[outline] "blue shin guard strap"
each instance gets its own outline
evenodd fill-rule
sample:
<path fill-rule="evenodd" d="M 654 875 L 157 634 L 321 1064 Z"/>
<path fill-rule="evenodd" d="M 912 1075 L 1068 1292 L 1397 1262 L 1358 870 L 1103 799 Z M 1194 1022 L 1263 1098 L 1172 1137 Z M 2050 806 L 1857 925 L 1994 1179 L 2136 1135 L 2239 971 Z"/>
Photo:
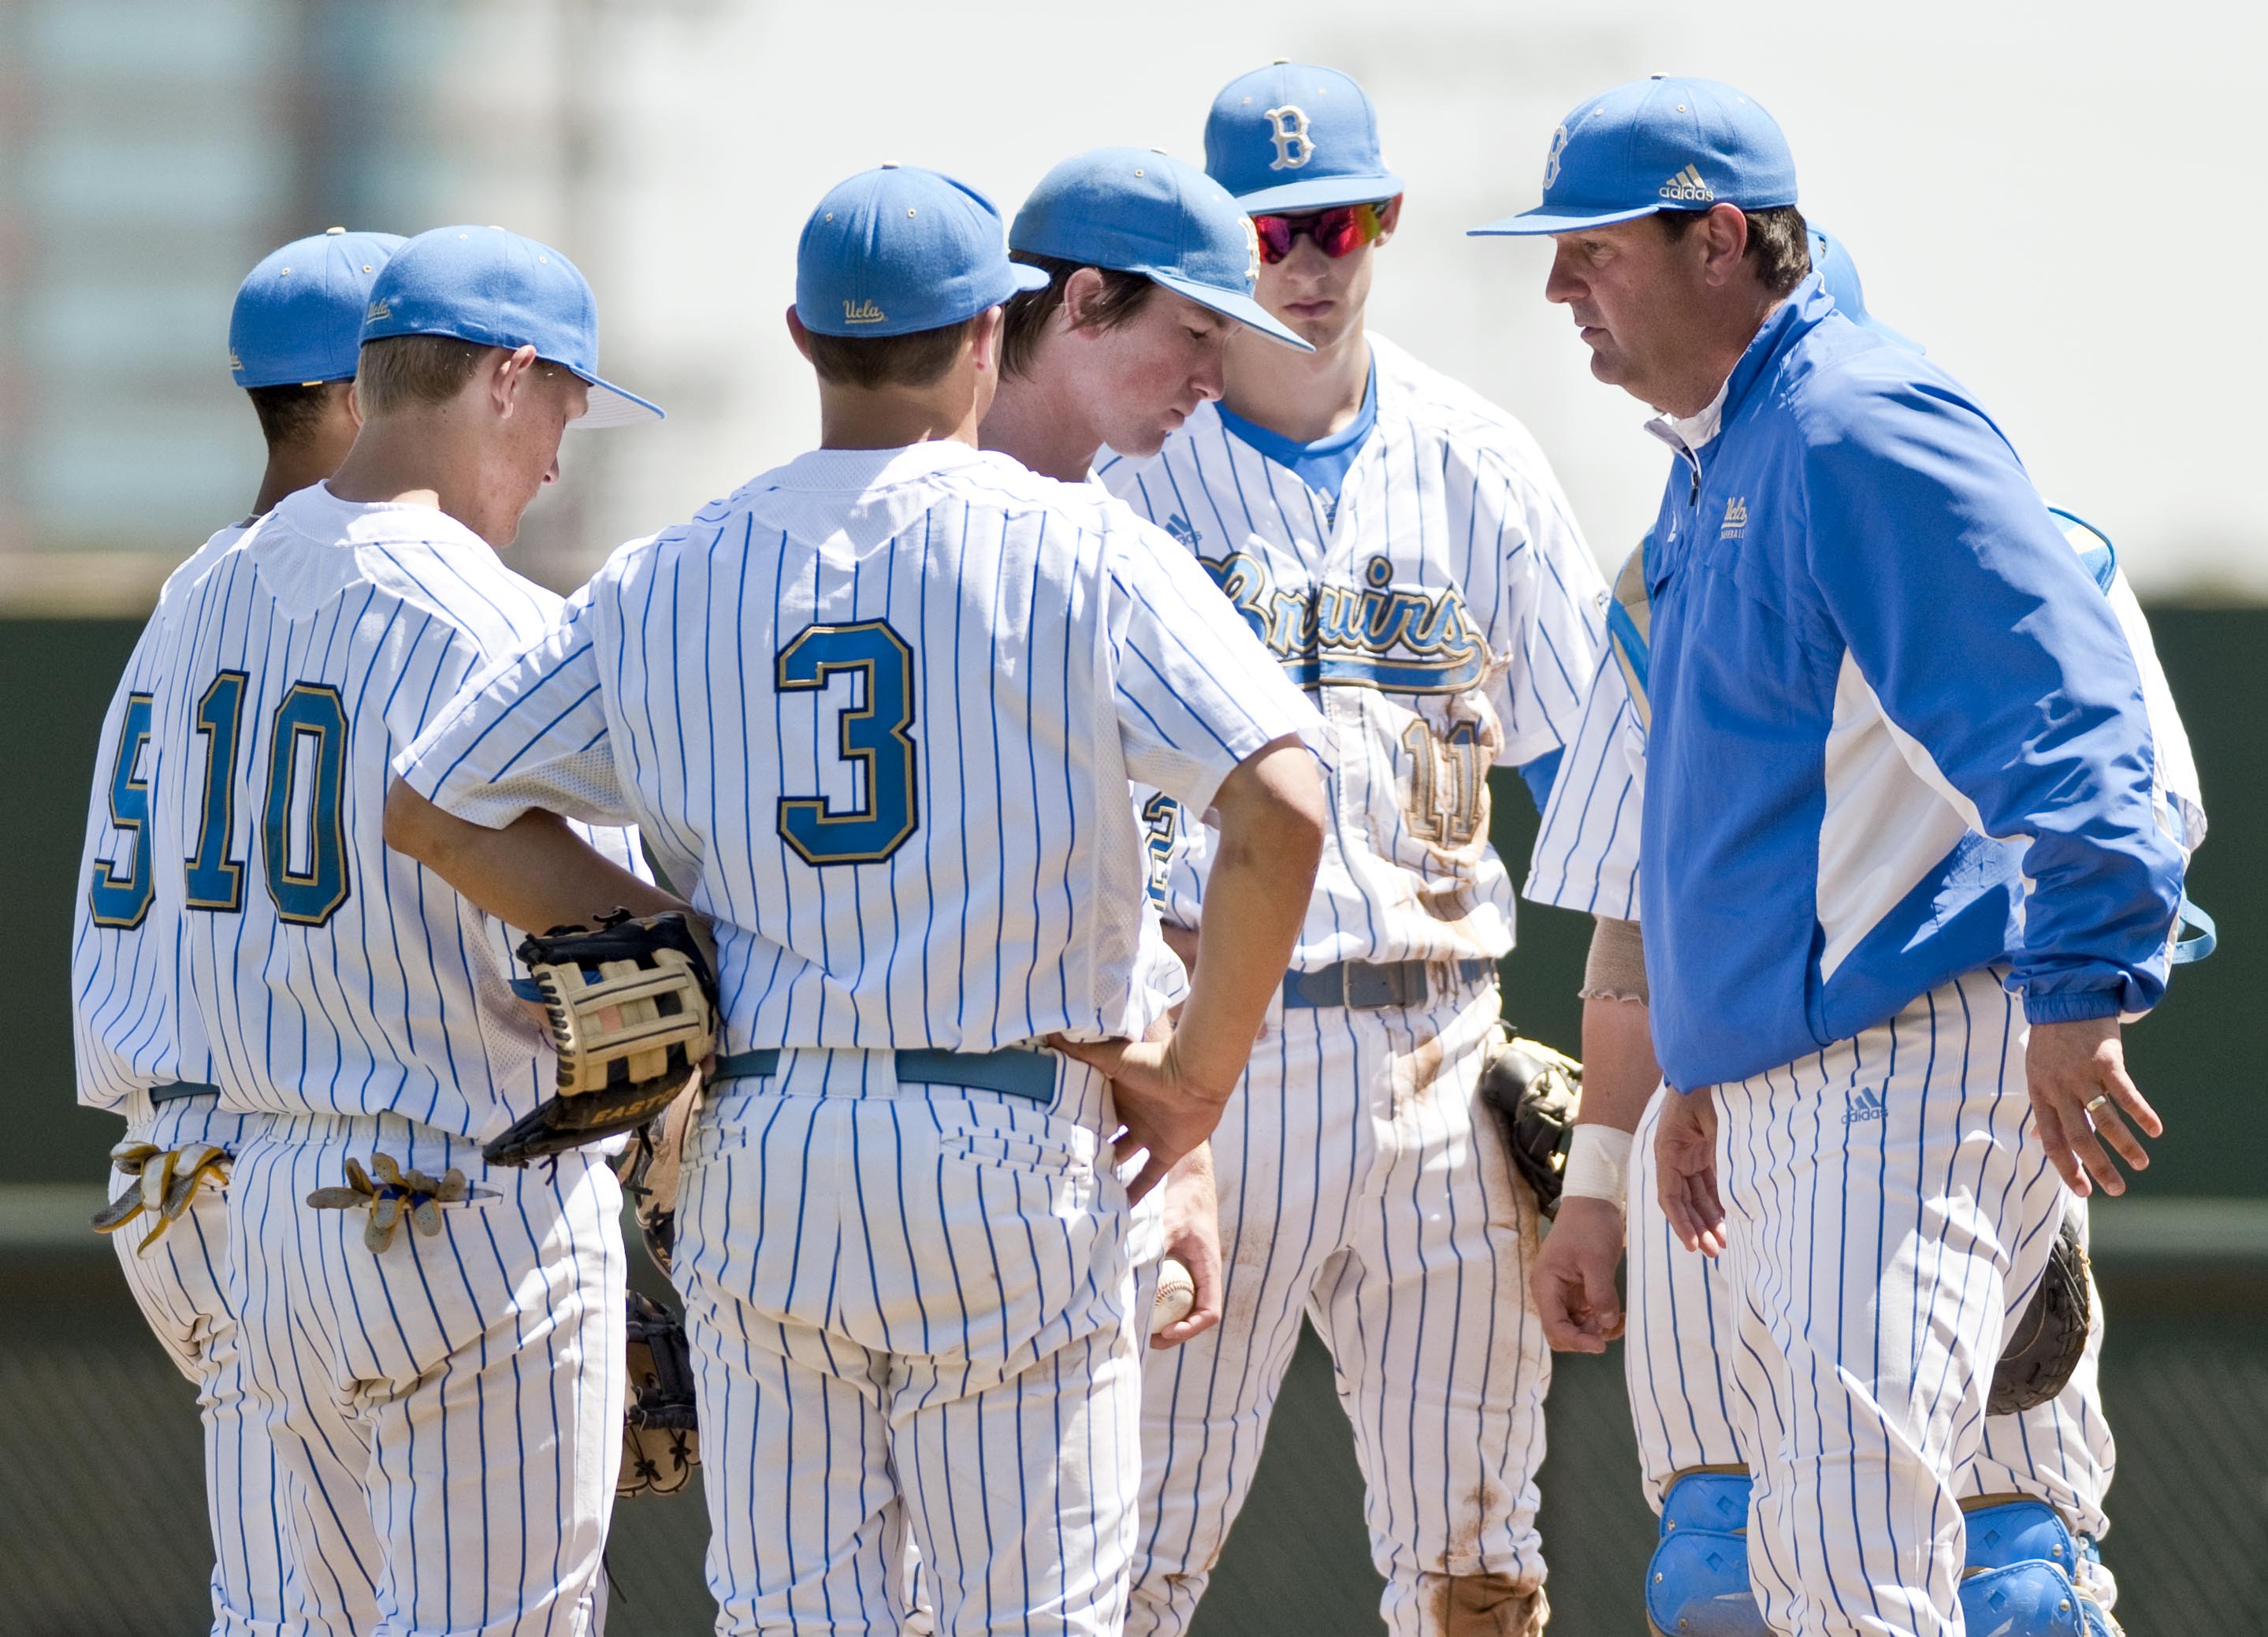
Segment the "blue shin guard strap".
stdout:
<path fill-rule="evenodd" d="M 1726 1471 L 1696 1468 L 1675 1475 L 1663 1501 L 1659 1533 L 1663 1537 L 1683 1530 L 1701 1530 L 1735 1533 L 1745 1531 L 1752 1479 L 1743 1469 Z"/>

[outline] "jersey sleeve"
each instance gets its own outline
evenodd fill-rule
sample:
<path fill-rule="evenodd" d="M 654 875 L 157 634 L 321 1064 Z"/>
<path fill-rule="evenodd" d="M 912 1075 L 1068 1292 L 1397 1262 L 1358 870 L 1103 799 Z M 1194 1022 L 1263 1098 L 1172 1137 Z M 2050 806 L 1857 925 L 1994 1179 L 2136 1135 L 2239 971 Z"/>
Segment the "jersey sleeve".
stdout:
<path fill-rule="evenodd" d="M 1522 895 L 1533 902 L 1631 921 L 1640 919 L 1638 875 L 1645 765 L 1644 739 L 1621 667 L 1609 656 L 1596 666 L 1572 743 L 1565 753 L 1542 819 Z"/>
<path fill-rule="evenodd" d="M 1262 747 L 1283 737 L 1297 736 L 1321 757 L 1330 754 L 1329 730 L 1193 557 L 1160 529 L 1143 523 L 1131 527 L 1108 567 L 1116 712 L 1128 773 L 1203 815 L 1227 775 Z"/>
<path fill-rule="evenodd" d="M 1476 519 L 1476 533 L 1493 521 L 1501 558 L 1501 596 L 1496 645 L 1509 660 L 1494 681 L 1494 704 L 1504 729 L 1498 765 L 1521 767 L 1538 762 L 1572 742 L 1603 645 L 1604 581 L 1554 476 L 1537 453 L 1535 469 L 1516 469 L 1500 458 L 1484 461 L 1481 504 L 1494 495 L 1496 517 Z"/>
<path fill-rule="evenodd" d="M 1959 799 L 1955 807 L 1982 835 L 2021 843 L 2029 892 L 2012 977 L 2034 1023 L 2141 1014 L 2162 995 L 2183 863 L 2153 809 L 2154 751 L 2139 672 L 2110 605 L 2065 542 L 1999 431 L 1957 395 L 1929 382 L 1867 384 L 1836 424 L 1811 428 L 1803 453 L 1810 571 L 1833 627 L 1893 726 Z"/>
<path fill-rule="evenodd" d="M 616 772 L 601 686 L 601 669 L 594 636 L 598 614 L 587 586 L 528 645 L 473 678 L 394 763 L 396 774 L 444 811 L 488 828 L 502 830 L 532 809 L 542 808 L 593 826 L 623 827 L 633 822 L 629 798 Z"/>

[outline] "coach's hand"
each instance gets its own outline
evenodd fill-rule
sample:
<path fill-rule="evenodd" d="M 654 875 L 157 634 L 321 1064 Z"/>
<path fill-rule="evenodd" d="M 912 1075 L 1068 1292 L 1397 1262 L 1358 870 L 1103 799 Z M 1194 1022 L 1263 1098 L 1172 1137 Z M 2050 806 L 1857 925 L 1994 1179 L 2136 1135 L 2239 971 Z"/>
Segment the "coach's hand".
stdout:
<path fill-rule="evenodd" d="M 1624 1331 L 1624 1316 L 1615 1278 L 1624 1244 L 1624 1212 L 1614 1201 L 1595 1198 L 1563 1198 L 1531 1277 L 1531 1287 L 1547 1343 L 1556 1351 L 1599 1353 Z"/>
<path fill-rule="evenodd" d="M 2162 1135 L 2163 1124 L 2125 1072 L 2119 1022 L 2114 1016 L 2099 1019 L 2033 1025 L 2026 1058 L 2028 1086 L 2036 1126 L 2055 1169 L 2077 1197 L 2087 1198 L 2096 1182 L 2111 1196 L 2124 1193 L 2126 1184 L 2103 1143 L 2136 1170 L 2146 1169 L 2149 1157 L 2127 1122 L 2129 1117 L 2151 1139 Z"/>
<path fill-rule="evenodd" d="M 1718 1191 L 1715 1160 L 1717 1119 L 1712 1087 L 1668 1096 L 1656 1138 L 1658 1197 L 1672 1229 L 1686 1248 L 1714 1257 L 1725 1248 L 1726 1213 Z"/>
<path fill-rule="evenodd" d="M 1165 1184 L 1162 1199 L 1165 1254 L 1181 1262 L 1189 1272 L 1196 1289 L 1191 1309 L 1184 1317 L 1152 1334 L 1149 1344 L 1154 1350 L 1172 1347 L 1204 1333 L 1220 1322 L 1224 1290 L 1221 1242 L 1215 1178 L 1209 1145 L 1198 1147 L 1175 1167 Z"/>

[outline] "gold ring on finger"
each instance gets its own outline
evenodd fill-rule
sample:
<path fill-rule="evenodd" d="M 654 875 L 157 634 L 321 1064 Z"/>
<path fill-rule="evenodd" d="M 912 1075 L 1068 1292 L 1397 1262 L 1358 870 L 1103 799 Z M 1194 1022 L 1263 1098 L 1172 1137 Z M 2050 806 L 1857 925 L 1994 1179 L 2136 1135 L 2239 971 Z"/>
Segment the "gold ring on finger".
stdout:
<path fill-rule="evenodd" d="M 2084 1105 L 2083 1111 L 2091 1116 L 2096 1109 L 2110 1102 L 2111 1097 L 2107 1094 L 2099 1094 Z"/>

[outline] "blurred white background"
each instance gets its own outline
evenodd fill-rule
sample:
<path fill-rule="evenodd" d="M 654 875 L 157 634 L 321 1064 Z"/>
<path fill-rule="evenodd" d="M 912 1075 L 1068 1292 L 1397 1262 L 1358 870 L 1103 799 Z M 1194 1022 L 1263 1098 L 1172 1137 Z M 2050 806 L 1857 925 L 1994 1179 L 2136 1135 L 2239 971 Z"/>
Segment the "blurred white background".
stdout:
<path fill-rule="evenodd" d="M 1591 381 L 1571 323 L 1540 298 L 1548 244 L 1465 239 L 1466 227 L 1535 203 L 1549 134 L 1566 108 L 1609 84 L 1657 71 L 1731 79 L 1777 114 L 1796 150 L 1805 210 L 1850 245 L 1877 314 L 1927 345 L 1999 417 L 2051 498 L 2102 525 L 2146 595 L 2268 598 L 2268 534 L 2242 428 L 2268 358 L 2260 316 L 2268 125 L 2255 111 L 2268 10 L 2196 0 L 2048 4 L 1920 0 L 1896 8 L 1624 0 L 1535 4 L 1015 5 L 700 1 L 0 0 L 0 603 L 130 608 L 165 565 L 245 507 L 259 469 L 257 428 L 224 369 L 227 306 L 238 277 L 274 243 L 335 223 L 408 232 L 451 221 L 497 222 L 553 241 L 578 261 L 600 293 L 606 372 L 671 411 L 662 427 L 570 438 L 565 483 L 531 513 L 520 565 L 571 585 L 621 539 L 662 526 L 803 447 L 814 429 L 810 379 L 781 327 L 802 218 L 831 182 L 886 157 L 946 169 L 992 192 L 1006 211 L 1056 159 L 1106 143 L 1156 146 L 1200 161 L 1203 114 L 1220 84 L 1276 56 L 1326 63 L 1355 74 L 1373 93 L 1409 203 L 1378 276 L 1373 325 L 1523 417 L 1554 460 L 1602 561 L 1618 559 L 1652 513 L 1666 461 L 1637 402 Z"/>

